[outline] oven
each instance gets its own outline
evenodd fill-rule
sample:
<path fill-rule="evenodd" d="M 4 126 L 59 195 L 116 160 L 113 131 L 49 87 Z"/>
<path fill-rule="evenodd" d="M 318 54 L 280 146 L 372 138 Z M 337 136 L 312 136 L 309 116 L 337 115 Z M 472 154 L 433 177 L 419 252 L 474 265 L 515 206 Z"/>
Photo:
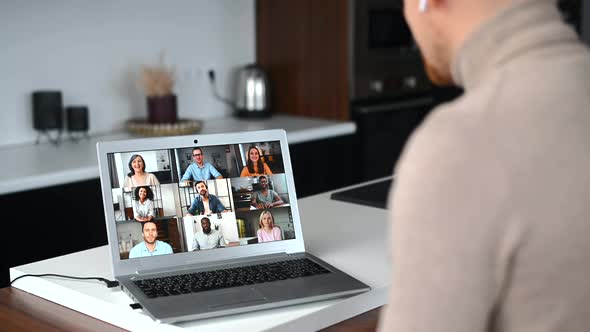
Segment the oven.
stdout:
<path fill-rule="evenodd" d="M 423 68 L 420 54 L 403 14 L 403 0 L 350 0 L 350 57 L 349 62 L 350 82 L 349 90 L 351 100 L 360 100 L 370 98 L 382 98 L 394 95 L 430 90 L 431 86 Z"/>
<path fill-rule="evenodd" d="M 419 51 L 403 16 L 403 0 L 350 0 L 351 12 L 350 103 L 351 119 L 355 122 L 357 129 L 355 146 L 359 160 L 359 179 L 365 181 L 391 175 L 409 137 L 427 116 L 429 112 L 439 104 L 456 98 L 462 94 L 462 89 L 455 87 L 442 88 L 433 86 L 427 78 Z M 583 36 L 582 13 L 586 11 L 590 12 L 590 6 L 583 7 L 580 0 L 559 0 L 558 5 L 565 21 Z"/>

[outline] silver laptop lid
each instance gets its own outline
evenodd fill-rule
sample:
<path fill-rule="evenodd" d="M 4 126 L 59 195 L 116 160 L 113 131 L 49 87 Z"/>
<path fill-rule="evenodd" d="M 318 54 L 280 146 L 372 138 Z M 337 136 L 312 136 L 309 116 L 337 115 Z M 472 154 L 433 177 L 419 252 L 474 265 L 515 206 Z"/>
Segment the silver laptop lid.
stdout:
<path fill-rule="evenodd" d="M 266 130 L 235 133 L 135 139 L 99 142 L 97 149 L 105 215 L 113 272 L 116 276 L 151 270 L 174 269 L 199 263 L 277 253 L 293 253 L 305 251 L 286 134 L 284 130 Z"/>

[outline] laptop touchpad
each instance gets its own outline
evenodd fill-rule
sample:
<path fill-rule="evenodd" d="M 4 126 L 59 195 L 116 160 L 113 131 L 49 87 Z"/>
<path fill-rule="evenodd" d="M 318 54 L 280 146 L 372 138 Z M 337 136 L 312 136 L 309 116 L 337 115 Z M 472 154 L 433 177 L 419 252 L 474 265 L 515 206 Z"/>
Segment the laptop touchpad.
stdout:
<path fill-rule="evenodd" d="M 211 299 L 207 299 L 209 308 L 217 308 L 222 306 L 226 306 L 249 303 L 252 302 L 261 302 L 266 301 L 267 298 L 263 296 L 260 292 L 253 288 L 242 288 L 238 289 L 230 289 L 221 291 L 210 296 Z"/>

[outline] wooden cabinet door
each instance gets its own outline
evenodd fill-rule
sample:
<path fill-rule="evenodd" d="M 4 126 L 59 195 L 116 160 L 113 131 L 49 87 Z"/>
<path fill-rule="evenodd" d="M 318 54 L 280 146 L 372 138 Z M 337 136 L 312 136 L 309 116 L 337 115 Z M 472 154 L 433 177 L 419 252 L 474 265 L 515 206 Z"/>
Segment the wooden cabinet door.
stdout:
<path fill-rule="evenodd" d="M 349 65 L 348 36 L 349 6 L 347 0 L 298 0 L 294 1 L 280 0 L 257 0 L 256 5 L 256 22 L 257 62 L 268 72 L 271 89 L 272 112 L 332 119 L 345 120 L 349 119 Z"/>

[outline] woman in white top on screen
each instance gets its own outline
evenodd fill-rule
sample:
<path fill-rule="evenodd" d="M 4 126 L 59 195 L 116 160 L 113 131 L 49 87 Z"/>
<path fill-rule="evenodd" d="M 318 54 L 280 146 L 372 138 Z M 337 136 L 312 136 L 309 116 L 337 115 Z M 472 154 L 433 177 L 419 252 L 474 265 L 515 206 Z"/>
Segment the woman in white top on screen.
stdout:
<path fill-rule="evenodd" d="M 269 242 L 273 241 L 282 240 L 281 231 L 279 227 L 274 226 L 274 218 L 270 211 L 266 210 L 260 214 L 259 223 L 259 229 L 257 232 L 258 242 Z"/>
<path fill-rule="evenodd" d="M 149 186 L 140 186 L 135 189 L 135 192 L 133 204 L 134 219 L 141 222 L 150 221 L 154 218 L 154 205 L 153 201 L 154 197 L 152 190 Z"/>
<path fill-rule="evenodd" d="M 158 180 L 155 175 L 151 173 L 145 172 L 145 162 L 142 156 L 138 154 L 133 154 L 130 159 L 128 165 L 130 171 L 125 178 L 124 185 L 125 188 L 130 188 L 145 185 L 151 186 L 152 185 L 158 185 L 160 184 Z"/>

